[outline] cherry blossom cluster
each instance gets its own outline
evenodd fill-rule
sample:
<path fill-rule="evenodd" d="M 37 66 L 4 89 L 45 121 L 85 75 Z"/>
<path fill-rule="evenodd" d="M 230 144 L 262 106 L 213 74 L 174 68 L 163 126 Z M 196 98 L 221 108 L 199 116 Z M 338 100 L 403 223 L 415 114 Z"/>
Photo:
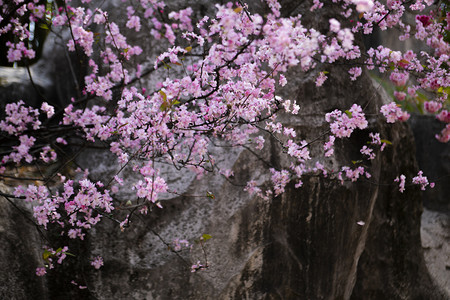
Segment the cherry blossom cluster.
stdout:
<path fill-rule="evenodd" d="M 329 75 L 322 67 L 340 61 L 349 62 L 348 77 L 355 82 L 367 69 L 387 73 L 395 89 L 394 96 L 397 102 L 419 101 L 419 89 L 433 96 L 420 103 L 429 112 L 447 125 L 437 137 L 442 143 L 450 140 L 450 122 L 448 99 L 450 77 L 448 65 L 450 47 L 444 37 L 449 30 L 450 16 L 448 7 L 432 8 L 433 1 L 412 1 L 332 0 L 341 16 L 328 20 L 329 32 L 321 32 L 302 23 L 302 15 L 281 17 L 281 4 L 275 0 L 265 0 L 270 12 L 263 16 L 251 13 L 251 9 L 238 3 L 216 4 L 214 17 L 201 16 L 190 7 L 172 11 L 161 0 L 136 0 L 123 10 L 123 20 L 111 18 L 115 13 L 93 1 L 83 0 L 80 7 L 67 0 L 41 4 L 37 1 L 14 0 L 10 3 L 0 0 L 2 15 L 15 11 L 7 22 L 0 17 L 0 35 L 12 34 L 14 39 L 6 43 L 8 62 L 25 64 L 37 54 L 24 42 L 32 36 L 31 23 L 44 23 L 77 58 L 82 60 L 87 71 L 79 84 L 78 97 L 59 112 L 45 101 L 39 108 L 27 107 L 23 101 L 6 104 L 4 120 L 0 120 L 0 131 L 14 141 L 1 159 L 0 172 L 7 173 L 7 166 L 20 166 L 31 163 L 58 164 L 64 158 L 57 150 L 80 142 L 95 146 L 103 145 L 117 157 L 118 174 L 98 182 L 90 177 L 88 170 L 81 170 L 74 176 L 60 176 L 59 187 L 48 186 L 49 178 L 42 178 L 42 184 L 15 187 L 14 196 L 33 203 L 35 221 L 46 229 L 51 223 L 60 226 L 63 234 L 70 238 L 83 240 L 87 232 L 106 215 L 116 221 L 122 230 L 128 227 L 136 207 L 144 215 L 153 204 L 161 208 L 164 195 L 171 192 L 168 181 L 157 167 L 157 163 L 169 164 L 177 169 L 188 168 L 200 178 L 204 173 L 216 170 L 229 179 L 233 176 L 233 170 L 220 168 L 211 150 L 217 142 L 227 146 L 251 148 L 261 152 L 268 137 L 278 142 L 290 163 L 290 167 L 270 168 L 267 178 L 271 187 L 263 188 L 264 182 L 249 179 L 244 190 L 265 199 L 282 194 L 293 179 L 297 188 L 302 186 L 302 175 L 309 173 L 319 173 L 323 176 L 333 176 L 342 182 L 372 177 L 367 166 L 341 166 L 336 170 L 327 169 L 323 159 L 333 156 L 335 140 L 349 138 L 355 130 L 365 130 L 369 125 L 362 107 L 354 103 L 349 110 L 337 109 L 325 115 L 331 134 L 324 134 L 323 157 L 311 157 L 310 143 L 298 137 L 295 130 L 284 125 L 280 113 L 296 116 L 300 110 L 299 102 L 279 97 L 278 90 L 287 84 L 286 71 L 295 65 L 315 75 L 315 86 L 323 86 Z M 400 40 L 413 38 L 424 42 L 432 51 L 416 53 L 410 50 L 404 53 L 382 46 L 363 52 L 354 42 L 356 33 L 370 34 L 376 26 L 385 31 L 394 27 L 401 30 Z M 363 158 L 373 161 L 389 142 L 380 138 L 380 133 L 370 133 L 368 145 L 361 145 L 360 153 Z M 137 32 L 150 35 L 165 48 L 153 58 L 148 58 L 139 44 L 130 37 Z M 381 107 L 380 112 L 388 123 L 408 120 L 409 114 L 394 101 Z M 124 186 L 120 172 L 129 165 L 139 178 L 129 186 Z M 136 195 L 127 205 L 112 196 L 130 186 Z M 48 261 L 57 258 L 61 262 L 67 251 L 66 246 L 60 250 L 46 250 Z M 412 181 L 423 189 L 430 184 L 420 171 Z M 124 218 L 114 219 L 110 215 L 124 207 L 132 207 Z M 406 13 L 409 9 L 417 14 L 413 25 L 407 22 Z M 175 252 L 189 246 L 183 239 L 174 243 Z M 104 264 L 100 256 L 90 262 L 96 270 Z M 314 0 L 310 11 L 321 9 L 324 1 Z M 55 133 L 52 122 L 72 134 Z M 149 73 L 157 83 L 152 86 L 144 86 Z M 193 272 L 207 267 L 198 262 L 191 267 Z M 405 188 L 405 176 L 398 178 L 401 193 Z M 35 273 L 40 276 L 46 274 L 46 268 L 38 268 Z"/>
<path fill-rule="evenodd" d="M 401 109 L 394 101 L 390 103 L 382 106 L 380 110 L 380 111 L 386 119 L 387 124 L 388 123 L 394 123 L 397 121 L 405 121 L 409 119 L 410 115 L 406 112 Z"/>
<path fill-rule="evenodd" d="M 56 266 L 54 264 L 55 260 L 60 265 L 67 256 L 68 255 L 72 255 L 68 252 L 69 248 L 65 246 L 55 250 L 51 248 L 46 247 L 44 250 L 43 255 L 42 255 L 45 262 L 45 267 L 40 267 L 36 268 L 36 275 L 39 276 L 43 276 L 47 273 L 47 269 L 52 269 Z"/>
<path fill-rule="evenodd" d="M 344 166 L 338 174 L 338 178 L 342 183 L 343 181 L 343 175 L 345 175 L 345 177 L 353 182 L 357 181 L 360 177 L 364 175 L 366 178 L 370 178 L 371 174 L 367 172 L 363 166 L 358 167 L 354 169 L 352 169 L 348 166 Z"/>
<path fill-rule="evenodd" d="M 420 190 L 425 190 L 429 184 L 430 188 L 434 188 L 435 184 L 434 182 L 429 182 L 427 177 L 423 176 L 423 172 L 419 171 L 417 175 L 418 176 L 413 177 L 412 180 L 412 184 L 420 186 Z M 401 175 L 395 178 L 394 182 L 398 182 L 399 184 L 399 190 L 402 194 L 405 190 L 406 176 L 402 174 Z"/>
<path fill-rule="evenodd" d="M 340 138 L 349 137 L 356 128 L 364 129 L 369 126 L 362 109 L 359 105 L 355 104 L 346 112 L 343 112 L 339 110 L 334 110 L 333 112 L 325 114 L 325 118 L 328 123 L 330 123 L 330 130 L 336 137 Z"/>
<path fill-rule="evenodd" d="M 412 183 L 420 186 L 421 190 L 425 190 L 428 185 L 433 188 L 434 187 L 434 183 L 429 183 L 427 177 L 425 176 L 423 176 L 423 172 L 421 171 L 419 171 L 417 176 L 413 177 L 412 182 Z"/>
<path fill-rule="evenodd" d="M 83 231 L 91 228 L 100 221 L 103 213 L 110 213 L 114 209 L 109 191 L 105 189 L 102 191 L 103 184 L 100 181 L 95 184 L 86 179 L 78 180 L 78 189 L 75 189 L 73 180 L 68 180 L 63 183 L 64 191 L 60 194 L 57 190 L 52 196 L 46 186 L 29 185 L 28 187 L 20 186 L 16 187 L 14 194 L 17 197 L 24 197 L 26 201 L 34 202 L 34 216 L 38 224 L 46 228 L 49 223 L 57 223 L 64 229 L 60 234 L 65 234 L 71 239 L 79 238 L 83 241 L 85 233 Z"/>
<path fill-rule="evenodd" d="M 16 103 L 12 103 L 6 104 L 5 109 L 6 114 L 5 119 L 0 121 L 0 130 L 4 131 L 11 135 L 18 135 L 27 129 L 32 129 L 36 130 L 40 128 L 41 123 L 38 118 L 39 114 L 38 109 L 31 108 L 24 105 L 25 104 L 21 99 Z"/>
<path fill-rule="evenodd" d="M 419 88 L 435 95 L 433 99 L 426 99 L 423 104 L 426 111 L 433 114 L 439 114 L 440 110 L 448 106 L 449 80 L 450 76 L 448 66 L 450 51 L 448 40 L 444 40 L 449 33 L 450 10 L 447 3 L 436 7 L 433 1 L 399 1 L 391 0 L 386 2 L 376 1 L 366 1 L 374 4 L 367 6 L 361 18 L 352 29 L 353 33 L 362 30 L 364 34 L 370 34 L 376 26 L 383 30 L 396 27 L 401 30 L 400 40 L 404 41 L 413 38 L 419 41 L 423 41 L 433 51 L 427 52 L 423 51 L 416 53 L 411 50 L 405 52 L 395 51 L 383 46 L 379 46 L 375 49 L 370 49 L 366 52 L 370 57 L 365 61 L 369 69 L 377 68 L 381 73 L 390 72 L 389 78 L 395 87 L 394 96 L 397 101 L 407 101 L 422 105 L 423 100 L 415 93 Z M 408 115 L 391 106 L 381 113 L 389 115 L 387 119 L 393 123 L 395 119 L 404 120 Z M 437 137 L 441 142 L 447 142 L 448 125 Z M 410 74 L 414 74 L 418 84 L 408 86 Z M 415 19 L 413 23 L 408 23 L 408 14 L 415 14 Z"/>

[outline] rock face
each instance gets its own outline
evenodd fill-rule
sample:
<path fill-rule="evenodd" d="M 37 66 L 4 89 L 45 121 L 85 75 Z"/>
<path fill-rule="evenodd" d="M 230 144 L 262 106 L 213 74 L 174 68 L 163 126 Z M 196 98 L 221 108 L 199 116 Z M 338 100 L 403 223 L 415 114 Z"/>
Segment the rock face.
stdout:
<path fill-rule="evenodd" d="M 430 181 L 436 182 L 436 187 L 425 191 L 422 195 L 424 204 L 427 208 L 440 211 L 445 211 L 450 214 L 450 200 L 448 196 L 450 193 L 450 169 L 450 143 L 441 143 L 434 138 L 435 134 L 441 131 L 443 127 L 443 123 L 438 121 L 433 116 L 421 115 L 413 115 L 409 123 L 411 124 L 416 142 L 416 147 L 417 159 L 419 167 L 426 174 L 432 174 Z"/>
<path fill-rule="evenodd" d="M 325 163 L 331 168 L 360 159 L 359 149 L 369 140 L 369 132 L 376 131 L 393 143 L 370 164 L 372 178 L 342 185 L 339 181 L 312 173 L 303 178 L 303 188 L 295 189 L 291 183 L 283 195 L 266 200 L 249 196 L 240 186 L 249 179 L 265 180 L 266 165 L 263 160 L 279 165 L 286 163 L 276 142 L 270 141 L 259 159 L 247 151 L 236 151 L 223 156 L 236 174 L 230 182 L 211 175 L 196 181 L 188 174 L 180 178 L 183 195 L 163 202 L 164 209 L 151 211 L 148 216 L 136 216 L 131 221 L 132 226 L 122 233 L 116 223 L 106 220 L 80 244 L 61 239 L 56 233 L 50 237 L 54 244 L 68 244 L 77 257 L 68 259 L 66 264 L 49 273 L 46 281 L 34 278 L 34 269 L 38 263 L 38 233 L 19 220 L 18 212 L 1 202 L 0 237 L 2 245 L 7 241 L 0 263 L 6 271 L 1 278 L 9 286 L 0 290 L 4 299 L 122 299 L 446 299 L 445 294 L 438 289 L 428 275 L 424 262 L 420 239 L 421 197 L 418 188 L 409 188 L 402 195 L 392 180 L 400 173 L 410 178 L 417 173 L 413 135 L 405 124 L 390 125 L 373 118 L 367 130 L 356 132 L 345 142 L 338 141 L 336 157 Z M 367 115 L 376 114 L 387 98 L 366 73 L 354 83 L 345 76 L 347 70 L 340 66 L 327 69 L 331 76 L 322 88 L 316 88 L 313 82 L 314 75 L 293 69 L 289 75 L 289 84 L 283 92 L 287 98 L 295 99 L 301 107 L 300 116 L 283 120 L 295 129 L 299 138 L 311 141 L 328 130 L 323 114 L 336 109 L 346 110 L 354 103 L 361 104 Z M 114 170 L 109 159 L 91 152 L 78 162 L 89 166 L 99 178 Z M 197 240 L 204 234 L 209 234 L 213 237 L 203 243 L 195 243 L 192 249 L 175 253 L 167 248 L 175 238 Z M 97 255 L 104 257 L 104 267 L 94 271 L 87 259 Z M 190 273 L 190 266 L 198 261 L 209 266 L 206 270 Z M 312 154 L 319 153 L 322 143 L 312 144 Z M 12 248 L 20 244 L 31 251 L 17 252 Z M 70 281 L 88 287 L 81 290 Z M 216 197 L 203 197 L 207 191 Z M 293 9 L 299 7 L 291 3 Z"/>
<path fill-rule="evenodd" d="M 404 124 L 389 125 L 375 119 L 368 130 L 359 133 L 338 147 L 337 159 L 330 165 L 356 159 L 359 149 L 368 139 L 368 132 L 376 130 L 393 143 L 372 164 L 372 179 L 355 183 L 342 185 L 337 181 L 312 174 L 304 178 L 304 185 L 300 190 L 290 186 L 284 194 L 269 201 L 249 197 L 240 187 L 213 177 L 207 177 L 200 181 L 192 181 L 182 197 L 163 202 L 164 209 L 152 212 L 149 216 L 134 219 L 132 227 L 121 232 L 114 223 L 105 222 L 89 239 L 93 243 L 84 250 L 87 256 L 102 254 L 106 265 L 97 272 L 81 266 L 60 271 L 58 284 L 49 285 L 50 294 L 55 296 L 88 297 L 103 299 L 349 299 L 445 299 L 444 294 L 437 289 L 427 273 L 420 244 L 420 232 L 421 198 L 418 189 L 410 188 L 403 194 L 399 194 L 397 185 L 392 183 L 392 178 L 401 173 L 411 177 L 417 172 L 412 134 Z M 356 99 L 365 99 L 359 103 L 367 108 L 368 115 L 379 108 L 383 99 L 366 75 L 354 84 L 339 76 L 344 71 L 337 69 L 332 70 L 330 81 L 323 89 L 317 89 L 305 76 L 293 81 L 287 91 L 302 101 L 302 114 L 296 119 L 287 120 L 307 141 L 327 129 L 322 117 L 323 113 L 335 108 L 345 109 Z M 242 182 L 256 176 L 265 166 L 250 153 L 243 151 L 234 160 L 235 182 Z M 195 239 L 206 232 L 214 237 L 205 243 L 205 253 L 196 244 L 191 252 L 183 252 L 177 255 L 169 251 L 166 244 L 177 238 Z M 61 285 L 75 277 L 85 281 L 89 289 L 80 291 L 73 288 L 61 289 Z M 263 154 L 268 161 L 283 163 L 279 149 L 275 145 Z M 199 260 L 205 263 L 205 254 L 209 265 L 209 269 L 193 273 L 189 272 L 189 266 Z M 211 191 L 217 199 L 186 196 L 202 194 L 206 190 Z"/>
<path fill-rule="evenodd" d="M 422 241 L 422 246 L 424 250 L 424 254 L 426 263 L 431 275 L 436 282 L 450 295 L 450 217 L 449 213 L 433 211 L 425 209 L 422 215 L 421 237 Z"/>
<path fill-rule="evenodd" d="M 35 276 L 36 266 L 40 265 L 40 252 L 41 238 L 36 230 L 35 226 L 28 220 L 26 216 L 28 212 L 26 208 L 20 205 L 16 208 L 11 205 L 4 197 L 0 196 L 0 267 L 2 271 L 0 274 L 0 299 L 33 299 L 36 295 L 36 299 L 48 299 L 47 287 L 45 278 Z M 3 191 L 5 186 L 1 185 Z M 26 214 L 21 213 L 18 209 Z"/>

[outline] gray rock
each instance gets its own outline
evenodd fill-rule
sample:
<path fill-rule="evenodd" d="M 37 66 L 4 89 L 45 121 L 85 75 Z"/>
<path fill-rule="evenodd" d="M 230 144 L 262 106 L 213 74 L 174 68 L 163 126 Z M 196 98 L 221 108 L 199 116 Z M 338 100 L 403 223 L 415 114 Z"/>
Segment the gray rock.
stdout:
<path fill-rule="evenodd" d="M 422 193 L 423 202 L 426 207 L 433 210 L 437 210 L 450 213 L 450 180 L 450 143 L 442 143 L 435 139 L 435 135 L 439 133 L 445 126 L 433 116 L 427 115 L 412 115 L 409 122 L 414 133 L 416 151 L 416 155 L 419 167 L 423 171 L 425 175 L 429 175 L 429 181 L 437 183 L 433 189 L 428 189 Z"/>
<path fill-rule="evenodd" d="M 435 282 L 450 295 L 450 217 L 448 213 L 429 210 L 425 209 L 422 215 L 422 223 L 421 234 L 422 246 L 424 250 L 424 254 L 428 269 Z"/>
<path fill-rule="evenodd" d="M 31 214 L 29 213 L 30 207 L 25 206 L 20 203 L 15 203 L 16 207 L 12 206 L 3 196 L 0 196 L 0 267 L 2 271 L 0 273 L 0 299 L 48 299 L 47 282 L 45 277 L 39 277 L 35 275 L 36 267 L 42 266 L 41 257 L 43 241 L 35 227 L 30 220 Z M 1 191 L 5 192 L 5 186 L 1 183 Z"/>

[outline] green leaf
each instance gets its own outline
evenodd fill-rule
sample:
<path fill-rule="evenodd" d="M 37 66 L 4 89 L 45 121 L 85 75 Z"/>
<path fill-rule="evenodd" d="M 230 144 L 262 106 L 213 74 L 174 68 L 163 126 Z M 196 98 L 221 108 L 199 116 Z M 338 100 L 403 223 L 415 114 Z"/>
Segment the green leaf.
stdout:
<path fill-rule="evenodd" d="M 345 111 L 345 112 L 349 118 L 352 118 L 352 113 L 348 110 Z"/>
<path fill-rule="evenodd" d="M 215 197 L 212 193 L 208 191 L 206 195 L 207 197 L 214 200 L 215 198 Z"/>
<path fill-rule="evenodd" d="M 351 161 L 353 164 L 357 164 L 362 163 L 362 160 L 353 160 Z"/>
<path fill-rule="evenodd" d="M 203 234 L 202 237 L 204 241 L 205 239 L 205 241 L 212 238 L 212 236 L 208 234 Z"/>
<path fill-rule="evenodd" d="M 388 141 L 390 140 L 381 139 L 380 142 L 383 143 L 390 145 L 392 145 L 392 142 Z"/>
<path fill-rule="evenodd" d="M 161 90 L 160 92 L 159 90 L 160 95 L 162 96 L 164 101 L 167 101 L 167 97 L 166 93 Z"/>
<path fill-rule="evenodd" d="M 161 104 L 160 109 L 162 111 L 167 111 L 168 109 L 168 105 L 167 101 L 165 101 Z"/>
<path fill-rule="evenodd" d="M 416 91 L 417 96 L 416 99 L 419 100 L 420 103 L 422 103 L 426 101 L 429 101 L 428 97 L 424 94 L 422 92 Z"/>
<path fill-rule="evenodd" d="M 52 256 L 54 255 L 50 252 L 51 251 L 45 250 L 44 251 L 42 255 L 42 256 L 45 261 L 49 261 L 47 260 Z"/>

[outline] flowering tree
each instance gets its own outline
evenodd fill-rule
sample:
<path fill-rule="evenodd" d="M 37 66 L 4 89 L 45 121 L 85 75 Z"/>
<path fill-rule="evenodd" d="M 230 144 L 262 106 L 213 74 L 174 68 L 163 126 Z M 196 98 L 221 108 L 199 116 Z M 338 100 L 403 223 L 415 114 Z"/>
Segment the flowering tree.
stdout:
<path fill-rule="evenodd" d="M 450 116 L 447 97 L 450 90 L 449 61 L 450 3 L 442 0 L 437 6 L 428 0 L 407 1 L 335 0 L 328 5 L 336 6 L 336 18 L 329 19 L 326 32 L 302 24 L 302 15 L 282 16 L 277 0 L 266 0 L 267 15 L 252 14 L 252 7 L 240 1 L 215 6 L 215 17 L 204 16 L 190 8 L 172 11 L 169 3 L 156 0 L 134 0 L 119 19 L 100 1 L 83 0 L 77 5 L 68 0 L 55 1 L 25 0 L 1 1 L 0 36 L 7 37 L 7 63 L 27 67 L 37 57 L 32 38 L 39 26 L 58 37 L 87 72 L 75 78 L 76 94 L 65 107 L 59 107 L 44 98 L 39 107 L 31 107 L 19 99 L 10 99 L 0 122 L 2 156 L 0 170 L 0 178 L 21 182 L 13 191 L 0 194 L 11 202 L 24 201 L 32 203 L 36 224 L 45 230 L 51 224 L 60 227 L 61 234 L 73 239 L 83 239 L 86 233 L 104 218 L 114 220 L 123 231 L 136 213 L 146 214 L 154 207 L 163 207 L 164 196 L 178 192 L 169 185 L 158 165 L 169 164 L 178 170 L 187 168 L 200 177 L 206 172 L 217 172 L 229 179 L 234 173 L 217 162 L 214 148 L 239 147 L 247 149 L 256 155 L 262 151 L 268 138 L 279 143 L 288 162 L 287 166 L 267 168 L 270 184 L 250 180 L 243 188 L 251 194 L 268 199 L 283 193 L 287 184 L 293 181 L 298 189 L 302 186 L 302 175 L 314 172 L 342 181 L 355 181 L 362 177 L 371 178 L 371 169 L 364 163 L 375 158 L 391 143 L 377 132 L 370 132 L 370 141 L 360 149 L 361 159 L 335 169 L 326 166 L 325 159 L 334 156 L 336 140 L 346 140 L 356 130 L 366 129 L 369 123 L 363 107 L 355 103 L 345 111 L 335 110 L 324 115 L 330 129 L 313 141 L 299 139 L 295 130 L 284 125 L 282 118 L 299 113 L 301 102 L 282 98 L 279 92 L 287 83 L 286 73 L 290 67 L 298 66 L 315 75 L 315 84 L 320 87 L 329 77 L 321 66 L 343 62 L 348 65 L 348 76 L 355 81 L 366 69 L 388 74 L 394 88 L 394 101 L 381 107 L 378 116 L 389 123 L 403 122 L 409 119 L 408 108 L 415 107 L 433 114 L 447 126 L 435 136 L 443 143 L 450 140 Z M 411 50 L 404 53 L 380 46 L 366 50 L 355 43 L 355 34 L 372 34 L 376 28 L 383 30 L 394 28 L 401 30 L 400 40 L 416 39 L 427 44 L 429 51 L 417 53 Z M 117 160 L 117 172 L 110 178 L 92 178 L 88 170 L 76 166 L 76 159 L 89 146 L 113 153 Z M 49 245 L 42 254 L 46 265 L 37 269 L 37 275 L 43 275 L 70 254 L 68 247 L 53 248 Z M 161 50 L 155 58 L 148 59 L 140 46 L 129 41 L 137 32 L 161 41 Z M 399 183 L 399 193 L 412 183 L 424 188 L 434 185 L 420 172 L 412 179 L 402 174 L 388 180 Z M 127 168 L 138 174 L 131 187 L 123 185 L 123 172 Z M 312 158 L 309 148 L 312 143 L 323 143 L 322 152 Z M 131 188 L 135 191 L 135 199 L 121 199 L 120 190 Z M 17 169 L 31 167 L 38 176 L 18 176 Z M 314 0 L 310 9 L 311 13 L 321 9 L 324 3 Z M 187 241 L 177 241 L 173 247 L 175 252 L 188 245 Z M 103 263 L 100 256 L 92 260 L 92 267 L 100 268 Z M 192 266 L 193 271 L 207 267 L 207 261 Z M 407 22 L 406 10 L 415 15 L 415 22 Z M 205 192 L 205 197 L 214 198 L 213 193 Z"/>

